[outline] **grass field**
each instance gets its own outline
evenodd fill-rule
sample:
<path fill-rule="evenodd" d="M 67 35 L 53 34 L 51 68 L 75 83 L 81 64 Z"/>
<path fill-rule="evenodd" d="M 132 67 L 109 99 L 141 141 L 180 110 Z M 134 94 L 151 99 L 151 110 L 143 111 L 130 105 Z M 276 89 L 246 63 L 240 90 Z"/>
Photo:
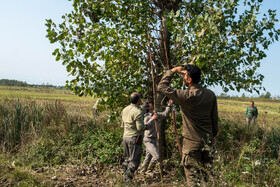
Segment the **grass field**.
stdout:
<path fill-rule="evenodd" d="M 90 97 L 77 97 L 70 90 L 64 89 L 17 87 L 8 87 L 0 86 L 0 186 L 108 186 L 121 186 L 128 185 L 122 182 L 121 167 L 123 149 L 121 145 L 122 130 L 119 126 L 120 119 L 114 122 L 108 122 L 106 112 L 96 116 L 92 107 L 96 100 Z M 219 122 L 219 134 L 217 141 L 213 172 L 214 177 L 208 182 L 207 186 L 280 186 L 280 158 L 279 154 L 280 136 L 280 102 L 254 99 L 259 111 L 259 115 L 257 119 L 257 125 L 248 127 L 245 122 L 245 111 L 250 102 L 251 98 L 239 99 L 224 99 L 218 98 Z M 170 153 L 164 164 L 166 175 L 162 178 L 155 175 L 150 176 L 136 175 L 136 182 L 128 186 L 184 186 L 185 179 L 180 162 L 180 157 L 175 143 L 175 138 L 172 132 L 172 124 L 166 131 L 167 149 Z M 179 134 L 181 128 L 178 122 Z"/>
<path fill-rule="evenodd" d="M 79 97 L 75 95 L 71 92 L 71 90 L 66 89 L 44 88 L 21 87 L 14 87 L 0 86 L 0 99 L 2 104 L 5 100 L 20 100 L 23 102 L 32 102 L 30 101 L 36 102 L 37 105 L 42 105 L 46 103 L 51 103 L 57 100 L 61 101 L 66 108 L 66 110 L 70 113 L 74 115 L 75 114 L 83 116 L 91 116 L 92 114 L 92 106 L 95 104 L 96 100 L 90 97 Z"/>
<path fill-rule="evenodd" d="M 280 128 L 280 102 L 270 101 L 264 101 L 256 99 L 252 99 L 255 101 L 255 105 L 258 109 L 258 113 L 259 113 L 257 120 L 258 125 L 265 128 Z M 245 112 L 246 108 L 250 105 L 250 101 L 249 97 L 246 101 L 241 100 L 219 99 L 218 98 L 218 103 L 219 117 L 235 121 L 242 124 L 243 122 L 245 125 Z"/>
<path fill-rule="evenodd" d="M 71 90 L 64 89 L 46 88 L 15 87 L 0 86 L 0 98 L 2 103 L 6 99 L 18 99 L 30 101 L 35 101 L 38 103 L 44 103 L 52 101 L 58 100 L 62 101 L 67 108 L 74 113 L 85 114 L 85 113 L 89 115 L 91 114 L 92 107 L 95 103 L 96 100 L 89 97 L 79 97 L 73 94 Z M 241 99 L 239 100 L 222 99 L 218 98 L 218 104 L 219 116 L 228 119 L 237 121 L 241 123 L 245 123 L 245 119 L 244 115 L 246 108 L 249 106 L 251 98 L 247 98 L 245 101 Z M 264 101 L 255 99 L 255 104 L 258 108 L 259 114 L 258 123 L 265 127 L 271 127 L 280 128 L 280 102 L 272 101 Z"/>

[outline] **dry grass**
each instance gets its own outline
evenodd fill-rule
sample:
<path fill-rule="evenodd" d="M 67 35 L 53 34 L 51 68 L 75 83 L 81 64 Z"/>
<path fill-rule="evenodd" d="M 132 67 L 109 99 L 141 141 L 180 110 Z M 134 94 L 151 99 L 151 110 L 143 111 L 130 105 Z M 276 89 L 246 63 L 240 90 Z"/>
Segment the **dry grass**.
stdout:
<path fill-rule="evenodd" d="M 263 128 L 269 129 L 274 128 L 280 128 L 280 102 L 269 101 L 255 101 L 255 105 L 258 109 L 258 113 L 259 113 L 256 123 Z M 250 105 L 250 101 L 243 101 L 224 99 L 218 99 L 218 105 L 219 117 L 222 118 L 238 122 L 240 124 L 246 124 L 245 118 L 245 114 L 246 108 Z"/>

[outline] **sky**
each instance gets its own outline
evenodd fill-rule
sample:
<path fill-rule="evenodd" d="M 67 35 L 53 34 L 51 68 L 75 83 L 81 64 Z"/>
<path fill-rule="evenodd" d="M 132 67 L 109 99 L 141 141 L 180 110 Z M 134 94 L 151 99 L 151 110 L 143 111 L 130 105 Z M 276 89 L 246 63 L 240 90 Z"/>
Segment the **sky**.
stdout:
<path fill-rule="evenodd" d="M 67 0 L 0 0 L 1 5 L 0 8 L 0 79 L 9 79 L 23 81 L 29 84 L 50 84 L 58 86 L 63 86 L 67 80 L 71 79 L 68 75 L 66 68 L 61 62 L 55 61 L 55 57 L 51 55 L 55 48 L 59 48 L 59 44 L 50 44 L 49 40 L 46 37 L 46 19 L 52 19 L 55 23 L 59 23 L 62 21 L 61 16 L 66 13 L 70 12 L 72 9 L 72 3 Z M 266 52 L 267 57 L 261 61 L 261 66 L 257 71 L 265 76 L 263 83 L 263 86 L 274 96 L 280 96 L 280 41 L 277 41 L 272 44 Z M 277 9 L 277 17 L 280 21 L 280 0 L 264 0 L 262 10 Z M 247 96 L 253 94 L 242 92 L 228 92 L 229 95 L 240 95 L 243 93 Z M 210 88 L 218 95 L 223 91 L 219 88 Z M 280 28 L 280 22 L 277 23 L 277 28 Z"/>

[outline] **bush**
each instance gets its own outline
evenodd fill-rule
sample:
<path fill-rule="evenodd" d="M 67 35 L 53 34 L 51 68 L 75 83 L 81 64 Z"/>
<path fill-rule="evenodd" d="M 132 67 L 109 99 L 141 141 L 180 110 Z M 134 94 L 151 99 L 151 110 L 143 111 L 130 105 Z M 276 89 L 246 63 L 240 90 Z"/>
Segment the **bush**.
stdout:
<path fill-rule="evenodd" d="M 122 142 L 122 132 L 120 128 L 113 130 L 114 131 L 107 129 L 99 129 L 97 128 L 93 131 L 88 133 L 80 143 L 80 144 L 74 147 L 74 149 L 82 155 L 85 162 L 89 164 L 95 162 L 96 164 L 96 162 L 104 164 L 113 164 L 120 163 L 122 158 L 123 152 L 123 148 L 121 144 Z"/>

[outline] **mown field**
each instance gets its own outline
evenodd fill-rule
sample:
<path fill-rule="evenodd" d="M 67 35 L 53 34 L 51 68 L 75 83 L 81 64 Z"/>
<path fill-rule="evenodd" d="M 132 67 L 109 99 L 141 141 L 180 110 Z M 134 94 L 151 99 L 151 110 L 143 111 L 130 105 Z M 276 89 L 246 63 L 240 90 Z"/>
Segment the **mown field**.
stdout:
<path fill-rule="evenodd" d="M 19 87 L 2 87 L 0 89 L 0 186 L 11 186 L 15 185 L 24 186 L 123 186 L 184 186 L 185 179 L 180 162 L 180 156 L 176 147 L 174 135 L 172 131 L 171 120 L 166 120 L 169 125 L 166 131 L 168 157 L 164 161 L 164 176 L 159 176 L 157 172 L 153 175 L 136 174 L 133 184 L 127 184 L 122 181 L 121 163 L 123 150 L 121 145 L 122 139 L 122 130 L 119 126 L 120 119 L 114 122 L 108 122 L 106 113 L 96 114 L 93 108 L 96 100 L 89 97 L 80 97 L 73 95 L 71 91 L 60 89 Z M 245 123 L 244 113 L 251 99 L 247 98 L 244 99 L 218 99 L 219 120 L 219 134 L 215 151 L 215 158 L 210 179 L 206 186 L 280 186 L 279 150 L 280 138 L 280 102 L 254 99 L 255 103 L 259 110 L 259 116 L 257 120 L 257 125 L 248 127 Z M 179 115 L 177 125 L 179 133 L 181 129 Z"/>

